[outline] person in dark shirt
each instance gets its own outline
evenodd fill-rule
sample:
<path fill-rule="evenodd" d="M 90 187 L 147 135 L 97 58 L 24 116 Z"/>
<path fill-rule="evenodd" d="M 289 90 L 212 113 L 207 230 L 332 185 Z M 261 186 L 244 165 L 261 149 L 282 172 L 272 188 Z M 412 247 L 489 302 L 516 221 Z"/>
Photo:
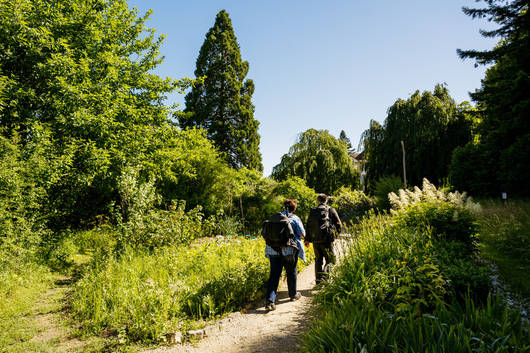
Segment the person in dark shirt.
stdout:
<path fill-rule="evenodd" d="M 318 206 L 311 210 L 307 223 L 305 245 L 309 247 L 309 243 L 313 243 L 313 247 L 315 255 L 315 271 L 316 283 L 319 284 L 323 279 L 327 278 L 332 265 L 336 262 L 336 258 L 333 247 L 333 242 L 335 237 L 335 233 L 340 232 L 341 228 L 341 221 L 335 209 L 327 205 L 328 200 L 328 196 L 324 194 L 319 194 L 317 198 Z M 326 229 L 322 230 L 323 223 Z"/>

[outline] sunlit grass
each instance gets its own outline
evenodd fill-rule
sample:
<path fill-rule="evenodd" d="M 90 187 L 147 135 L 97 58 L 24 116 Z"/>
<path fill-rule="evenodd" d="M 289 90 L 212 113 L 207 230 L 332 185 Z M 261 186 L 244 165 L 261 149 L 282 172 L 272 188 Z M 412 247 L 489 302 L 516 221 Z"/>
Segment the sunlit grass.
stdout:
<path fill-rule="evenodd" d="M 204 319 L 210 319 L 238 309 L 246 304 L 263 296 L 264 284 L 269 274 L 269 263 L 264 254 L 265 242 L 261 239 L 234 238 L 217 240 L 203 239 L 189 246 L 169 247 L 158 249 L 153 252 L 129 251 L 117 259 L 113 258 L 95 263 L 77 283 L 71 300 L 74 317 L 81 322 L 85 334 L 97 334 L 105 331 L 117 335 L 127 341 L 159 342 L 164 340 L 165 333 L 177 330 L 184 330 L 200 326 Z M 307 255 L 312 260 L 312 250 Z"/>
<path fill-rule="evenodd" d="M 21 351 L 36 351 L 44 349 L 42 344 L 34 343 L 27 343 L 40 329 L 33 321 L 30 316 L 36 309 L 38 300 L 49 287 L 52 281 L 52 277 L 49 271 L 43 266 L 31 263 L 12 261 L 10 265 L 0 269 L 0 351 Z"/>
<path fill-rule="evenodd" d="M 530 202 L 526 201 L 511 201 L 505 202 L 488 200 L 480 202 L 483 208 L 483 212 L 479 218 L 480 230 L 480 248 L 483 255 L 492 261 L 498 266 L 501 277 L 509 284 L 511 290 L 530 299 L 530 280 L 528 280 L 528 273 L 530 273 Z"/>
<path fill-rule="evenodd" d="M 305 335 L 303 351 L 310 352 L 521 352 L 530 350 L 530 339 L 528 327 L 518 311 L 508 309 L 505 303 L 490 290 L 491 286 L 487 267 L 477 262 L 473 246 L 476 228 L 466 226 L 473 223 L 472 215 L 466 212 L 464 217 L 460 217 L 460 205 L 451 205 L 442 200 L 444 206 L 438 209 L 432 201 L 423 201 L 405 207 L 393 216 L 372 216 L 351 230 L 353 236 L 350 248 L 343 260 L 337 265 L 330 280 L 316 297 L 320 316 Z M 455 228 L 459 235 L 450 234 Z"/>

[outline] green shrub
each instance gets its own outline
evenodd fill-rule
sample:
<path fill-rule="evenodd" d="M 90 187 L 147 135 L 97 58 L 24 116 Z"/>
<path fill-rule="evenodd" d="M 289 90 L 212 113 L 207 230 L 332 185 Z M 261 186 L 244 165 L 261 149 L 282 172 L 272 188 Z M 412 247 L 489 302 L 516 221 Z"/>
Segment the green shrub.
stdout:
<path fill-rule="evenodd" d="M 225 214 L 222 208 L 217 214 L 209 217 L 203 222 L 202 227 L 202 231 L 204 236 L 217 236 L 219 235 L 227 237 L 232 237 L 240 235 L 243 233 L 243 226 L 241 222 L 238 218 L 229 216 Z"/>
<path fill-rule="evenodd" d="M 295 176 L 291 176 L 277 185 L 273 192 L 277 197 L 280 208 L 285 198 L 295 199 L 297 203 L 297 209 L 296 213 L 304 223 L 308 217 L 310 209 L 316 206 L 316 200 L 317 194 L 313 189 L 307 186 L 305 180 Z"/>
<path fill-rule="evenodd" d="M 0 252 L 4 251 L 8 254 L 14 253 L 18 257 L 23 257 L 29 260 L 34 260 L 35 251 L 44 236 L 48 236 L 48 231 L 41 211 L 41 203 L 46 194 L 42 184 L 46 182 L 46 174 L 49 167 L 45 160 L 46 151 L 44 142 L 40 141 L 29 142 L 23 147 L 19 147 L 20 138 L 16 135 L 9 139 L 0 134 Z"/>
<path fill-rule="evenodd" d="M 478 230 L 478 225 L 475 211 L 479 209 L 466 195 L 457 192 L 451 193 L 435 187 L 424 178 L 423 189 L 415 187 L 414 191 L 399 189 L 399 195 L 391 193 L 389 198 L 396 210 L 392 210 L 394 222 L 398 228 L 408 228 L 429 231 L 437 242 L 433 242 L 434 252 L 433 261 L 439 266 L 450 289 L 450 296 L 456 295 L 459 299 L 469 294 L 475 299 L 485 299 L 490 288 L 489 270 L 485 266 L 476 264 L 471 257 L 475 249 Z"/>
<path fill-rule="evenodd" d="M 105 224 L 89 230 L 82 230 L 75 233 L 71 236 L 77 247 L 80 254 L 89 255 L 96 253 L 105 252 L 112 253 L 116 246 L 117 232 L 115 228 L 107 224 Z"/>
<path fill-rule="evenodd" d="M 73 264 L 72 260 L 72 256 L 78 253 L 78 248 L 73 238 L 59 233 L 59 235 L 52 237 L 48 237 L 39 248 L 39 254 L 45 259 L 45 263 L 53 270 L 58 271 L 64 270 L 68 268 Z"/>
<path fill-rule="evenodd" d="M 477 264 L 469 254 L 469 250 L 467 246 L 458 241 L 438 241 L 434 243 L 434 260 L 438 265 L 447 283 L 449 289 L 450 297 L 455 296 L 457 300 L 462 300 L 466 296 L 470 296 L 475 300 L 485 300 L 492 287 L 490 275 L 491 273 L 490 268 L 482 264 Z"/>
<path fill-rule="evenodd" d="M 401 229 L 393 225 L 391 219 L 387 216 L 373 216 L 351 229 L 355 239 L 349 248 L 348 252 L 338 265 L 334 268 L 332 279 L 317 296 L 317 300 L 325 305 L 333 306 L 335 302 L 347 299 L 356 300 L 366 300 L 389 310 L 405 312 L 419 310 L 427 310 L 437 299 L 445 296 L 447 289 L 444 276 L 439 267 L 433 260 L 431 237 L 429 233 L 409 228 Z"/>
<path fill-rule="evenodd" d="M 377 205 L 379 209 L 384 210 L 389 210 L 391 206 L 388 196 L 391 192 L 395 192 L 403 187 L 403 182 L 399 177 L 395 176 L 388 176 L 381 178 L 376 182 L 374 191 L 373 193 L 377 200 Z"/>
<path fill-rule="evenodd" d="M 474 213 L 478 212 L 480 206 L 472 202 L 465 193 L 453 192 L 448 192 L 442 189 L 438 189 L 426 179 L 424 179 L 422 190 L 415 186 L 414 191 L 399 189 L 399 196 L 393 192 L 389 194 L 389 199 L 393 207 L 393 211 L 397 225 L 403 227 L 423 228 L 428 227 L 432 229 L 433 234 L 437 237 L 443 237 L 448 240 L 455 240 L 460 241 L 466 244 L 471 248 L 472 243 L 478 230 L 478 225 Z"/>
<path fill-rule="evenodd" d="M 184 211 L 184 206 L 181 202 L 180 206 L 174 205 L 168 210 L 152 210 L 148 212 L 140 217 L 131 218 L 125 223 L 119 225 L 118 249 L 122 249 L 129 246 L 134 248 L 145 247 L 150 249 L 175 244 L 189 244 L 192 240 L 203 236 L 203 230 L 202 226 L 203 216 L 200 207 L 194 209 L 187 212 Z"/>
<path fill-rule="evenodd" d="M 491 282 L 487 268 L 475 262 L 469 247 L 465 242 L 475 233 L 474 218 L 464 206 L 450 201 L 430 198 L 408 203 L 390 215 L 373 215 L 350 228 L 352 240 L 344 257 L 335 267 L 330 280 L 316 296 L 322 320 L 316 321 L 304 337 L 304 352 L 402 352 L 423 351 L 428 352 L 451 351 L 466 352 L 481 351 L 509 351 L 516 346 L 515 351 L 529 349 L 528 329 L 522 326 L 521 317 L 508 311 L 498 300 L 486 300 L 491 287 Z"/>
<path fill-rule="evenodd" d="M 443 238 L 447 240 L 457 240 L 471 246 L 478 230 L 478 225 L 475 218 L 470 211 L 466 209 L 447 202 L 439 201 L 425 201 L 410 205 L 407 208 L 401 209 L 395 213 L 395 219 L 398 226 L 422 229 L 428 228 L 432 229 L 432 234 L 438 238 Z"/>
<path fill-rule="evenodd" d="M 375 200 L 369 197 L 361 191 L 357 190 L 352 190 L 342 186 L 335 194 L 333 198 L 333 202 L 332 206 L 336 209 L 343 223 L 348 223 L 352 222 L 357 223 L 360 219 L 363 216 L 371 209 L 375 206 Z"/>

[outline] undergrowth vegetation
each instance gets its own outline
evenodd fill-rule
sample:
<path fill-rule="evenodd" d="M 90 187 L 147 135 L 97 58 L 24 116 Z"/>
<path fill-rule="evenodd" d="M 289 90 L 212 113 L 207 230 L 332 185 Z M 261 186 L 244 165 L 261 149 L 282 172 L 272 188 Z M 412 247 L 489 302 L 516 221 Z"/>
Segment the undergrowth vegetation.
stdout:
<path fill-rule="evenodd" d="M 125 251 L 119 258 L 111 258 L 103 262 L 94 262 L 82 278 L 77 282 L 71 302 L 74 316 L 82 325 L 84 334 L 96 334 L 106 331 L 119 335 L 122 339 L 132 341 L 159 342 L 164 340 L 164 334 L 176 330 L 184 330 L 201 325 L 203 319 L 210 319 L 238 309 L 250 302 L 263 296 L 263 286 L 267 278 L 269 269 L 268 261 L 264 256 L 264 243 L 263 239 L 227 238 L 219 237 L 215 239 L 205 239 L 195 242 L 190 246 L 166 247 L 150 251 Z M 309 262 L 313 255 L 309 252 Z"/>
<path fill-rule="evenodd" d="M 358 223 L 363 216 L 375 206 L 375 198 L 367 196 L 365 193 L 359 190 L 353 190 L 346 187 L 342 187 L 338 189 L 333 198 L 333 202 L 332 206 L 336 209 L 339 214 L 341 221 L 346 224 L 353 223 Z"/>
<path fill-rule="evenodd" d="M 477 260 L 475 243 L 477 226 L 472 203 L 463 194 L 447 194 L 424 180 L 424 187 L 413 192 L 400 191 L 401 197 L 394 195 L 390 199 L 399 206 L 391 215 L 372 215 L 351 229 L 352 237 L 348 253 L 336 267 L 332 277 L 316 298 L 321 316 L 304 337 L 305 352 L 491 352 L 524 351 L 530 349 L 529 331 L 519 313 L 509 311 L 503 302 L 496 297 L 491 287 L 488 268 Z"/>
<path fill-rule="evenodd" d="M 509 283 L 511 292 L 512 290 L 517 295 L 522 295 L 530 299 L 530 282 L 527 275 L 530 271 L 530 203 L 522 201 L 511 201 L 503 203 L 499 201 L 482 201 L 484 213 L 479 217 L 480 235 L 480 242 L 481 250 L 484 255 L 498 266 L 501 276 Z"/>
<path fill-rule="evenodd" d="M 22 319 L 34 310 L 35 303 L 47 288 L 51 281 L 50 270 L 44 266 L 14 259 L 10 256 L 4 253 L 0 261 L 0 299 L 0 339 L 0 349 L 3 351 L 9 347 L 22 341 L 29 340 L 33 335 L 37 329 L 35 327 L 27 326 L 27 321 Z M 9 261 L 5 260 L 9 257 Z"/>

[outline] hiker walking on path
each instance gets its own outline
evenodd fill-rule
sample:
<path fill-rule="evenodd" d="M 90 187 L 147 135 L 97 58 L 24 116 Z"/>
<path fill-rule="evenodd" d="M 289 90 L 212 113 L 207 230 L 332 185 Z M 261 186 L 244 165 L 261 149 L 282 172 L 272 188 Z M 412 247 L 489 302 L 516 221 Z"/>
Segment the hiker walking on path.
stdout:
<path fill-rule="evenodd" d="M 317 198 L 318 206 L 310 210 L 310 213 L 307 222 L 307 236 L 305 240 L 305 245 L 308 246 L 312 241 L 315 255 L 315 269 L 316 285 L 328 276 L 332 265 L 336 262 L 336 258 L 333 247 L 333 242 L 335 239 L 335 233 L 341 231 L 341 221 L 335 209 L 327 205 L 328 200 L 328 196 L 324 194 L 319 194 Z"/>
<path fill-rule="evenodd" d="M 296 207 L 296 201 L 291 199 L 284 200 L 284 211 L 279 214 L 273 215 L 270 220 L 266 221 L 264 224 L 263 234 L 266 240 L 265 255 L 270 261 L 270 275 L 267 285 L 265 310 L 274 310 L 277 291 L 281 274 L 283 268 L 285 268 L 289 295 L 291 301 L 300 299 L 301 293 L 297 291 L 297 266 L 298 258 L 306 261 L 304 248 L 302 240 L 305 236 L 305 230 L 302 222 L 299 217 L 294 214 Z M 272 233 L 272 237 L 279 233 L 289 233 L 286 240 L 273 241 L 267 234 Z M 283 227 L 280 222 L 286 222 Z"/>

